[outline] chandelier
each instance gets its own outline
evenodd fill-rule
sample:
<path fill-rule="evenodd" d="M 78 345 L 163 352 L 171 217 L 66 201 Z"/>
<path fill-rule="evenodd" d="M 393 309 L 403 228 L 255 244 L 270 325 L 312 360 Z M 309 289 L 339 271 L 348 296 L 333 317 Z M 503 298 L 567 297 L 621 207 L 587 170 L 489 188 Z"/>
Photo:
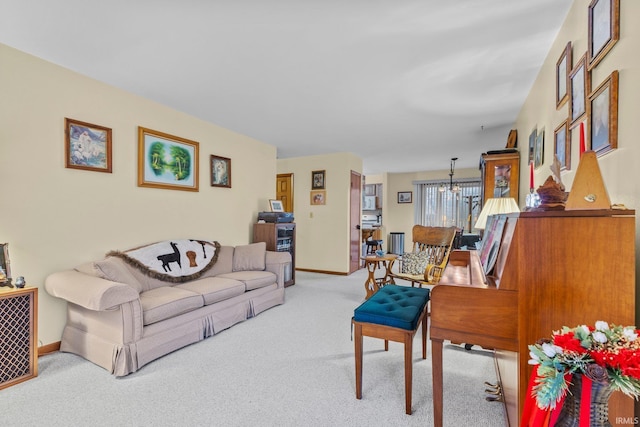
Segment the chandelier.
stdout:
<path fill-rule="evenodd" d="M 449 176 L 450 180 L 449 187 L 449 191 L 453 193 L 456 193 L 460 191 L 460 187 L 456 184 L 454 186 L 453 179 L 455 167 L 455 162 L 459 159 L 456 157 L 452 158 L 451 157 L 450 167 L 450 171 Z M 445 192 L 447 188 L 445 184 L 443 183 L 439 188 L 440 193 L 441 192 Z"/>

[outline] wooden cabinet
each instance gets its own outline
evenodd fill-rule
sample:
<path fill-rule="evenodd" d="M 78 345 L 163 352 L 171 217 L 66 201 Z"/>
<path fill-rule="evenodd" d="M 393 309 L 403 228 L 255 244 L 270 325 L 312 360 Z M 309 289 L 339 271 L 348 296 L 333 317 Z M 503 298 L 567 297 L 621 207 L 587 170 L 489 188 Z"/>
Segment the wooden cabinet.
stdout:
<path fill-rule="evenodd" d="M 295 223 L 255 223 L 253 231 L 253 242 L 266 242 L 266 246 L 267 250 L 281 252 L 290 252 L 292 261 L 290 272 L 285 271 L 285 286 L 290 286 L 295 284 Z"/>
<path fill-rule="evenodd" d="M 37 376 L 37 295 L 38 288 L 31 287 L 21 289 L 9 288 L 0 288 L 0 389 L 5 388 Z"/>
<path fill-rule="evenodd" d="M 519 204 L 519 174 L 520 156 L 518 151 L 505 150 L 503 151 L 483 153 L 481 157 L 482 191 L 482 206 L 488 198 L 513 197 Z"/>

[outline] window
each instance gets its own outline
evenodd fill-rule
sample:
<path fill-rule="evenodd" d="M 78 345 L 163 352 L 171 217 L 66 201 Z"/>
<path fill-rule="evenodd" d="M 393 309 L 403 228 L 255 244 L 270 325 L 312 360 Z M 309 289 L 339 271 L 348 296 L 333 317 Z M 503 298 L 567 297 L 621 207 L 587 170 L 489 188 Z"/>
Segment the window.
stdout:
<path fill-rule="evenodd" d="M 449 181 L 424 181 L 414 182 L 414 188 L 416 196 L 415 205 L 415 223 L 427 226 L 455 226 L 461 228 L 466 233 L 471 233 L 480 211 L 481 180 L 477 179 L 458 180 L 454 184 L 452 192 Z"/>

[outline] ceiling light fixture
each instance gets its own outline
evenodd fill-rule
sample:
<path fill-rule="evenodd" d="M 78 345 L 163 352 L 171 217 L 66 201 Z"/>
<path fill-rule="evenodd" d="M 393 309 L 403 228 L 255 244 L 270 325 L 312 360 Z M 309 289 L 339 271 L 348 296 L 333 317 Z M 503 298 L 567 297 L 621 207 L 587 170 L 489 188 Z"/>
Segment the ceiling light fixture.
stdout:
<path fill-rule="evenodd" d="M 459 158 L 455 157 L 451 159 L 450 167 L 450 171 L 449 175 L 450 179 L 449 191 L 453 193 L 456 193 L 460 191 L 460 187 L 456 184 L 454 186 L 453 179 L 455 167 L 455 163 L 458 159 Z M 444 192 L 446 189 L 446 187 L 443 183 L 439 188 L 439 192 Z"/>

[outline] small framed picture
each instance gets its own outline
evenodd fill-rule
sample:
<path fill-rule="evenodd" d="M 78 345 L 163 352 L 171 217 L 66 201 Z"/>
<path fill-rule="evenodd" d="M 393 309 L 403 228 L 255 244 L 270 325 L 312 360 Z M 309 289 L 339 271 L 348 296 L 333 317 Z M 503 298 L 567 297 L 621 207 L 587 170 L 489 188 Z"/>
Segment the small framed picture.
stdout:
<path fill-rule="evenodd" d="M 2 243 L 0 246 L 0 283 L 5 283 L 11 280 L 11 273 L 9 256 L 8 247 L 8 243 Z"/>
<path fill-rule="evenodd" d="M 316 171 L 312 171 L 312 190 L 320 190 L 325 189 L 325 170 L 320 170 Z"/>
<path fill-rule="evenodd" d="M 588 110 L 588 126 L 589 138 L 591 142 L 591 149 L 599 156 L 617 148 L 618 110 L 618 72 L 616 69 L 589 97 Z"/>
<path fill-rule="evenodd" d="M 537 134 L 537 130 L 535 127 L 530 134 L 529 138 L 529 142 L 528 163 L 534 162 L 535 150 L 536 138 Z"/>
<path fill-rule="evenodd" d="M 561 170 L 571 170 L 571 153 L 570 134 L 568 126 L 568 120 L 566 120 L 554 130 L 554 153 L 560 164 Z"/>
<path fill-rule="evenodd" d="M 566 103 L 568 98 L 568 94 L 567 89 L 569 85 L 569 72 L 572 66 L 572 47 L 571 42 L 568 42 L 556 64 L 556 108 L 558 109 Z"/>
<path fill-rule="evenodd" d="M 210 155 L 211 187 L 222 187 L 231 188 L 231 159 L 229 158 L 214 155 Z"/>
<path fill-rule="evenodd" d="M 397 195 L 397 203 L 401 204 L 402 203 L 412 203 L 412 191 L 406 191 L 402 192 L 398 192 Z"/>
<path fill-rule="evenodd" d="M 609 52 L 619 39 L 620 27 L 620 0 L 592 0 L 589 6 L 588 13 L 588 66 L 589 70 L 595 67 L 606 55 Z"/>
<path fill-rule="evenodd" d="M 570 74 L 570 94 L 569 115 L 572 127 L 581 120 L 586 113 L 586 95 L 590 89 L 589 74 L 586 70 L 586 52 L 576 64 Z"/>
<path fill-rule="evenodd" d="M 313 205 L 325 205 L 326 203 L 326 191 L 324 190 L 315 190 L 310 192 L 310 204 Z"/>
<path fill-rule="evenodd" d="M 544 162 L 544 129 L 542 129 L 537 131 L 535 146 L 534 164 L 535 168 L 542 166 Z"/>
<path fill-rule="evenodd" d="M 139 126 L 138 143 L 138 186 L 189 191 L 198 191 L 199 143 L 175 136 L 145 128 Z"/>
<path fill-rule="evenodd" d="M 283 204 L 281 200 L 275 200 L 271 199 L 273 200 L 269 200 L 271 212 L 284 212 L 284 209 Z"/>
<path fill-rule="evenodd" d="M 67 118 L 65 118 L 65 167 L 68 168 L 110 173 L 112 172 L 112 129 Z"/>

